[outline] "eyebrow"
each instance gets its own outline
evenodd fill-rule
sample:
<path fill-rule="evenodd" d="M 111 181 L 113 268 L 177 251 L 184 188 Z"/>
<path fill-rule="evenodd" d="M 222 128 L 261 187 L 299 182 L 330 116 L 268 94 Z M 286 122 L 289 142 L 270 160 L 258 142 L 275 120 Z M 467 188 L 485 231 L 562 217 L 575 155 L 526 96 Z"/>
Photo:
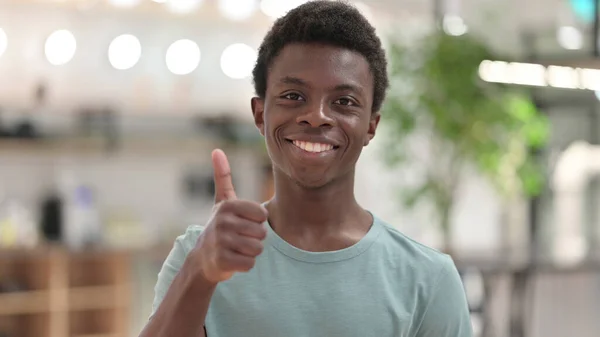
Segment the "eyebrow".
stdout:
<path fill-rule="evenodd" d="M 288 76 L 284 76 L 280 81 L 281 83 L 288 84 L 298 85 L 300 86 L 307 87 L 311 86 L 306 81 L 296 77 Z M 339 84 L 332 89 L 335 91 L 347 91 L 345 90 L 353 91 L 361 93 L 363 93 L 363 91 L 361 87 L 350 84 Z"/>
<path fill-rule="evenodd" d="M 309 86 L 307 82 L 297 77 L 285 76 L 279 81 L 282 83 L 286 84 L 290 84 L 302 86 L 306 87 Z"/>

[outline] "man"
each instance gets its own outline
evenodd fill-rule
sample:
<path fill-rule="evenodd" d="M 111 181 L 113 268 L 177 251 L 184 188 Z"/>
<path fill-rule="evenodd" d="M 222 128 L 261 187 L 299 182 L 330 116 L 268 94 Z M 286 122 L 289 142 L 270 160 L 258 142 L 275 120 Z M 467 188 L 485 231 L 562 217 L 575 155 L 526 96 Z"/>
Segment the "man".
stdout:
<path fill-rule="evenodd" d="M 216 149 L 212 155 L 216 188 L 214 211 L 205 228 L 191 226 L 175 243 L 159 274 L 152 317 L 141 336 L 214 337 L 338 336 L 351 337 L 469 337 L 471 333 L 467 304 L 460 279 L 452 261 L 449 257 L 411 240 L 360 206 L 353 195 L 355 166 L 362 150 L 374 137 L 380 117 L 378 113 L 388 85 L 385 55 L 374 29 L 355 8 L 341 2 L 313 1 L 298 7 L 276 22 L 262 43 L 253 76 L 257 95 L 251 102 L 255 123 L 264 137 L 273 166 L 275 193 L 271 200 L 263 204 L 237 199 L 231 180 L 231 171 L 224 152 Z"/>

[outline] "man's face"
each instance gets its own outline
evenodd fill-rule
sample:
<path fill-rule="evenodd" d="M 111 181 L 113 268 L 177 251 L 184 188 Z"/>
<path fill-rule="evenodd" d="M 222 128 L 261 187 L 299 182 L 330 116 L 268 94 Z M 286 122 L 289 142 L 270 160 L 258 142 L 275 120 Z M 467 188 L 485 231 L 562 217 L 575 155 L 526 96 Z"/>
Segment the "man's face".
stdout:
<path fill-rule="evenodd" d="M 275 169 L 281 171 L 301 186 L 312 188 L 321 187 L 339 178 L 352 174 L 363 147 L 373 138 L 380 116 L 372 113 L 373 79 L 367 60 L 360 54 L 349 50 L 331 46 L 315 44 L 290 44 L 285 47 L 274 60 L 268 74 L 266 95 L 264 99 L 254 98 L 251 102 L 256 125 L 265 137 L 267 148 Z"/>

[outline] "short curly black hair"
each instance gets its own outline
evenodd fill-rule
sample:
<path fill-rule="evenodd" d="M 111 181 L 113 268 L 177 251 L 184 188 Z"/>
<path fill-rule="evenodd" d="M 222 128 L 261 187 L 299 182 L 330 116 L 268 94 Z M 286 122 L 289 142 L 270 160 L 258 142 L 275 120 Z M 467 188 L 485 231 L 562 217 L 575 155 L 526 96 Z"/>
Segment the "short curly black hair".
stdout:
<path fill-rule="evenodd" d="M 257 61 L 253 71 L 253 79 L 255 91 L 259 97 L 264 98 L 266 94 L 268 71 L 274 59 L 286 45 L 293 43 L 321 43 L 355 51 L 363 55 L 369 63 L 374 80 L 374 93 L 372 111 L 379 112 L 389 85 L 387 73 L 387 60 L 380 39 L 375 33 L 375 29 L 363 15 L 353 6 L 341 1 L 316 0 L 308 2 L 295 8 L 277 20 L 265 37 L 258 51 Z"/>

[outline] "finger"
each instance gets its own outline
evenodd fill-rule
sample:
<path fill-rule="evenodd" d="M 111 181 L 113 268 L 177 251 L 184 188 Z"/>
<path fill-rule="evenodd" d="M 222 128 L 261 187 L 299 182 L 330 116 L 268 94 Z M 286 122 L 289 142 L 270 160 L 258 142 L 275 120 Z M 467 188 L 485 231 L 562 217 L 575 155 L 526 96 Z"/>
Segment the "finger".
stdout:
<path fill-rule="evenodd" d="M 261 254 L 264 248 L 262 242 L 258 239 L 240 235 L 235 234 L 231 236 L 224 243 L 224 248 L 231 250 L 245 256 L 251 257 L 255 257 Z"/>
<path fill-rule="evenodd" d="M 249 220 L 258 223 L 262 223 L 268 220 L 268 212 L 266 208 L 260 204 L 256 202 L 245 200 L 232 200 L 234 201 L 229 201 L 220 205 L 221 209 L 224 213 L 230 213 L 235 215 L 241 218 Z"/>
<path fill-rule="evenodd" d="M 267 235 L 267 230 L 263 223 L 258 223 L 244 219 L 237 219 L 239 220 L 232 224 L 232 230 L 236 233 L 242 236 L 260 240 L 264 240 Z"/>
<path fill-rule="evenodd" d="M 214 174 L 215 192 L 215 203 L 217 203 L 226 200 L 233 200 L 237 198 L 235 192 L 232 182 L 231 169 L 227 158 L 224 152 L 220 149 L 216 149 L 211 153 Z"/>
<path fill-rule="evenodd" d="M 219 258 L 221 267 L 228 271 L 235 271 L 246 272 L 253 268 L 255 264 L 255 258 L 243 255 L 240 254 L 232 250 L 223 250 L 220 254 Z"/>
<path fill-rule="evenodd" d="M 265 239 L 267 234 L 267 230 L 264 224 L 259 222 L 255 222 L 247 219 L 242 218 L 234 214 L 229 213 L 220 216 L 219 221 L 221 228 L 226 230 L 226 232 L 253 238 L 261 240 Z"/>

